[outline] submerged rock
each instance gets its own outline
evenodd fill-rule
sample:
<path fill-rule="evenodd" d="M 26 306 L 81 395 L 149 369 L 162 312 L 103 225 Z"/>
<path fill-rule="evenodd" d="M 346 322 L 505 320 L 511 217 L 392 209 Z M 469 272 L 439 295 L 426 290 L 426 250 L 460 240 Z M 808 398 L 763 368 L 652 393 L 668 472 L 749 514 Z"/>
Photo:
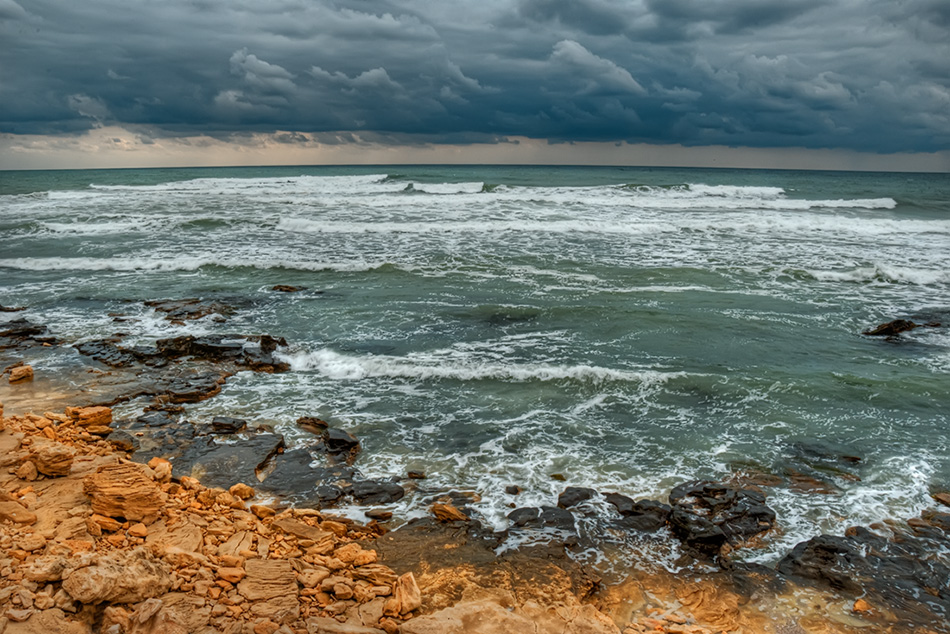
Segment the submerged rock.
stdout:
<path fill-rule="evenodd" d="M 575 531 L 574 517 L 571 512 L 561 508 L 548 506 L 539 507 L 525 507 L 516 509 L 508 514 L 507 518 L 511 521 L 514 528 L 531 528 L 535 529 L 546 528 L 553 528 L 570 531 Z"/>
<path fill-rule="evenodd" d="M 568 509 L 582 502 L 590 499 L 597 493 L 594 489 L 579 487 L 567 487 L 558 497 L 557 507 L 564 509 Z"/>
<path fill-rule="evenodd" d="M 199 438 L 178 457 L 172 460 L 173 474 L 176 478 L 187 476 L 198 479 L 206 486 L 227 489 L 237 483 L 258 482 L 258 472 L 284 447 L 284 438 L 280 434 L 260 433 L 231 444 L 218 443 L 210 436 Z"/>
<path fill-rule="evenodd" d="M 919 324 L 906 320 L 898 319 L 887 323 L 879 325 L 875 328 L 862 332 L 863 335 L 870 336 L 879 336 L 888 337 L 897 335 L 901 333 L 911 331 L 921 326 Z"/>
<path fill-rule="evenodd" d="M 604 499 L 616 507 L 622 518 L 617 524 L 624 528 L 646 532 L 654 532 L 665 526 L 670 519 L 671 507 L 656 501 L 650 500 L 635 501 L 631 498 L 618 493 L 606 493 Z"/>

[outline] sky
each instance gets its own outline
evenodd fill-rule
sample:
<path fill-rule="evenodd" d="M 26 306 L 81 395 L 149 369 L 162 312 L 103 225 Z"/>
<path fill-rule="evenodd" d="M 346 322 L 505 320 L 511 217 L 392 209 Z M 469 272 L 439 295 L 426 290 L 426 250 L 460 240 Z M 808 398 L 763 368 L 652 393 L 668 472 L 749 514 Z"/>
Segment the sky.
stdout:
<path fill-rule="evenodd" d="M 950 0 L 480 0 L 476 2 L 404 0 L 0 0 L 0 169 L 275 164 L 380 163 L 554 163 L 950 171 Z"/>

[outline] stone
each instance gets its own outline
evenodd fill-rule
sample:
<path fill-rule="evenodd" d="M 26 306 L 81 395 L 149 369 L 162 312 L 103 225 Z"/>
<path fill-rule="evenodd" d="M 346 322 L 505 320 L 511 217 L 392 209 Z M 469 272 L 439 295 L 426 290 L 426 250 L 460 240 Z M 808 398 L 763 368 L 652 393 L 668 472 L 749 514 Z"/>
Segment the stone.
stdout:
<path fill-rule="evenodd" d="M 941 504 L 946 506 L 950 506 L 950 493 L 944 492 L 940 492 L 932 495 L 933 499 Z"/>
<path fill-rule="evenodd" d="M 351 495 L 361 504 L 366 505 L 376 505 L 389 504 L 400 500 L 405 494 L 405 490 L 399 485 L 391 482 L 367 480 L 356 482 L 344 490 Z"/>
<path fill-rule="evenodd" d="M 139 440 L 129 433 L 122 430 L 114 430 L 105 439 L 117 450 L 130 453 L 136 451 L 140 446 Z"/>
<path fill-rule="evenodd" d="M 920 325 L 908 320 L 898 319 L 878 326 L 872 329 L 862 332 L 863 335 L 870 336 L 880 336 L 889 337 L 918 328 Z"/>
<path fill-rule="evenodd" d="M 52 477 L 65 476 L 70 473 L 75 455 L 75 450 L 61 443 L 55 442 L 47 442 L 35 448 L 30 454 L 30 458 L 39 473 Z"/>
<path fill-rule="evenodd" d="M 705 553 L 718 536 L 701 521 L 694 521 L 676 514 L 676 510 L 693 515 L 712 524 L 720 530 L 731 545 L 738 545 L 772 528 L 776 518 L 775 512 L 765 504 L 765 498 L 760 492 L 748 489 L 738 489 L 712 481 L 692 481 L 674 487 L 670 494 L 670 503 L 673 507 L 675 517 L 671 516 L 670 521 L 676 534 L 687 543 L 696 542 Z M 693 529 L 699 531 L 695 537 L 689 537 L 688 532 Z"/>
<path fill-rule="evenodd" d="M 173 461 L 173 474 L 177 479 L 186 476 L 197 478 L 204 486 L 228 489 L 235 484 L 258 481 L 258 474 L 284 446 L 284 438 L 280 434 L 260 433 L 232 444 L 217 443 L 211 436 L 198 440 L 184 451 L 180 457 Z"/>
<path fill-rule="evenodd" d="M 254 602 L 251 606 L 251 612 L 256 616 L 273 620 L 279 623 L 289 623 L 299 618 L 298 587 L 295 574 L 290 561 L 282 560 L 249 559 L 246 563 L 246 576 L 237 586 L 238 592 L 247 599 Z"/>
<path fill-rule="evenodd" d="M 505 489 L 505 493 L 512 495 L 518 495 L 522 492 L 522 488 L 516 485 L 508 485 Z"/>
<path fill-rule="evenodd" d="M 212 433 L 219 434 L 234 434 L 239 433 L 247 429 L 247 421 L 243 419 L 221 416 L 215 416 L 212 420 L 211 425 Z"/>
<path fill-rule="evenodd" d="M 90 497 L 93 511 L 98 514 L 110 517 L 119 517 L 135 521 L 140 521 L 147 525 L 156 520 L 164 502 L 164 495 L 158 485 L 146 474 L 143 466 L 135 463 L 100 466 L 95 473 L 86 477 L 83 482 L 83 492 Z"/>
<path fill-rule="evenodd" d="M 646 532 L 654 532 L 667 524 L 671 510 L 670 506 L 651 500 L 634 501 L 633 499 L 618 493 L 607 493 L 604 498 L 616 507 L 623 519 L 616 524 L 625 528 Z"/>
<path fill-rule="evenodd" d="M 292 293 L 301 291 L 306 289 L 308 287 L 300 286 L 295 286 L 283 284 L 277 284 L 270 289 L 278 292 Z"/>
<path fill-rule="evenodd" d="M 400 604 L 399 612 L 404 615 L 420 608 L 422 604 L 421 597 L 421 592 L 411 571 L 398 577 L 395 588 L 394 597 Z"/>
<path fill-rule="evenodd" d="M 568 509 L 584 501 L 591 499 L 596 493 L 595 489 L 579 487 L 567 487 L 558 497 L 557 506 L 562 509 Z"/>
<path fill-rule="evenodd" d="M 67 571 L 63 576 L 63 588 L 74 600 L 88 604 L 96 604 L 104 602 L 117 603 L 134 603 L 164 594 L 171 588 L 172 580 L 167 565 L 156 559 L 145 549 L 138 548 L 131 551 L 118 551 L 105 555 L 99 555 L 93 558 L 88 565 Z"/>
<path fill-rule="evenodd" d="M 97 406 L 93 407 L 68 407 L 65 411 L 66 416 L 80 426 L 85 426 L 98 425 L 107 426 L 112 423 L 112 413 L 111 408 L 102 406 Z"/>
<path fill-rule="evenodd" d="M 147 537 L 148 533 L 148 529 L 145 524 L 140 522 L 136 523 L 129 527 L 127 533 L 130 537 L 143 538 Z"/>
<path fill-rule="evenodd" d="M 682 509 L 674 507 L 669 520 L 672 531 L 686 545 L 704 555 L 713 556 L 718 555 L 722 547 L 727 541 L 727 536 L 721 528 L 705 517 L 687 512 Z"/>
<path fill-rule="evenodd" d="M 222 567 L 218 569 L 217 574 L 218 578 L 228 581 L 229 583 L 236 584 L 242 580 L 246 575 L 245 569 L 238 567 Z"/>
<path fill-rule="evenodd" d="M 320 542 L 324 540 L 329 540 L 334 537 L 333 533 L 310 525 L 290 517 L 281 517 L 274 520 L 271 524 L 272 527 L 277 528 L 291 535 L 304 539 L 309 539 L 315 542 Z"/>
<path fill-rule="evenodd" d="M 237 483 L 229 488 L 229 491 L 233 496 L 242 500 L 247 500 L 255 496 L 255 490 L 251 487 L 243 483 Z"/>
<path fill-rule="evenodd" d="M 115 532 L 121 529 L 122 523 L 110 517 L 94 513 L 89 519 L 89 521 L 99 527 L 100 531 Z"/>
<path fill-rule="evenodd" d="M 863 599 L 859 599 L 855 600 L 852 607 L 852 611 L 856 613 L 863 614 L 871 613 L 873 609 L 869 603 Z"/>
<path fill-rule="evenodd" d="M 31 461 L 27 460 L 18 468 L 15 474 L 18 479 L 30 482 L 35 481 L 39 474 L 35 464 Z"/>
<path fill-rule="evenodd" d="M 37 519 L 36 515 L 23 507 L 18 502 L 10 501 L 0 501 L 0 520 L 13 522 L 17 524 L 28 525 L 35 523 Z"/>
<path fill-rule="evenodd" d="M 570 511 L 555 507 L 543 506 L 539 508 L 533 507 L 519 508 L 509 513 L 507 517 L 515 528 L 554 528 L 573 532 L 575 528 L 574 517 Z"/>
<path fill-rule="evenodd" d="M 467 521 L 469 517 L 453 505 L 436 503 L 432 505 L 431 510 L 434 516 L 441 522 L 462 521 Z"/>
<path fill-rule="evenodd" d="M 306 416 L 308 417 L 301 417 L 296 420 L 296 425 L 302 429 L 321 437 L 328 428 L 328 423 L 320 418 Z"/>
<path fill-rule="evenodd" d="M 136 358 L 134 354 L 117 346 L 114 340 L 105 339 L 85 342 L 73 346 L 80 354 L 90 357 L 99 362 L 109 366 L 117 368 L 130 366 L 136 362 Z"/>
<path fill-rule="evenodd" d="M 332 618 L 324 617 L 312 617 L 307 619 L 306 624 L 308 634 L 386 634 L 385 630 L 349 623 L 341 623 Z"/>
<path fill-rule="evenodd" d="M 360 445 L 358 439 L 354 436 L 342 430 L 333 428 L 329 428 L 324 431 L 323 438 L 327 450 L 332 454 L 338 454 L 347 453 L 354 454 L 359 451 Z"/>
<path fill-rule="evenodd" d="M 9 383 L 14 384 L 32 381 L 34 377 L 34 372 L 32 367 L 27 365 L 16 367 L 10 370 Z"/>

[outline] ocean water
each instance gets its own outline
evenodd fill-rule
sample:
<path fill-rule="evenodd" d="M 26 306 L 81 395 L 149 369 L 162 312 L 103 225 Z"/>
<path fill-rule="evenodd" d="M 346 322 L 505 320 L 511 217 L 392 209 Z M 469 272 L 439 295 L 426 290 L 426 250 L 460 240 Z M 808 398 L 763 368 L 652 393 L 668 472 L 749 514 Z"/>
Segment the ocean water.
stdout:
<path fill-rule="evenodd" d="M 475 490 L 485 521 L 500 528 L 511 505 L 551 504 L 566 484 L 660 499 L 682 481 L 753 473 L 770 478 L 767 493 L 782 527 L 746 558 L 772 562 L 797 542 L 822 532 L 841 533 L 847 526 L 915 515 L 933 503 L 928 494 L 950 487 L 950 175 L 566 167 L 382 166 L 23 172 L 0 172 L 0 304 L 28 306 L 19 315 L 46 324 L 60 337 L 74 343 L 122 330 L 140 342 L 189 333 L 265 332 L 286 337 L 292 372 L 275 375 L 239 373 L 216 398 L 187 407 L 190 421 L 225 413 L 273 425 L 294 445 L 309 440 L 293 423 L 301 415 L 317 415 L 359 436 L 365 449 L 356 464 L 367 477 L 402 476 L 411 468 L 427 472 L 420 491 L 394 507 L 402 518 L 425 512 L 426 493 Z M 175 326 L 142 304 L 142 300 L 189 297 L 225 299 L 239 310 L 224 324 L 212 317 Z M 896 318 L 944 322 L 942 328 L 921 328 L 890 341 L 860 335 L 863 330 Z M 80 363 L 67 347 L 42 361 L 44 373 Z M 274 284 L 306 286 L 300 293 L 274 293 Z M 503 491 L 508 483 L 525 488 L 517 498 Z M 115 324 L 110 312 L 133 319 Z M 131 413 L 143 402 L 120 406 Z"/>

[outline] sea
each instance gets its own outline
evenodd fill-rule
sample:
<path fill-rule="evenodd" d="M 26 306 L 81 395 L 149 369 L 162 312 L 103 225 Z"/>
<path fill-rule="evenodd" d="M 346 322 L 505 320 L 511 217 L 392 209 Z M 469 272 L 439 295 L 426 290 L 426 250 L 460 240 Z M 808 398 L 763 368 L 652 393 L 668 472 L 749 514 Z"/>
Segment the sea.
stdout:
<path fill-rule="evenodd" d="M 295 419 L 315 415 L 359 437 L 364 449 L 355 464 L 367 478 L 404 477 L 409 469 L 425 472 L 418 491 L 391 507 L 399 520 L 424 514 L 433 494 L 465 491 L 483 522 L 500 530 L 513 506 L 550 505 L 567 485 L 664 501 L 673 486 L 694 479 L 726 480 L 759 486 L 778 515 L 778 529 L 740 555 L 754 562 L 772 563 L 798 542 L 821 533 L 842 534 L 847 527 L 915 516 L 935 503 L 930 494 L 950 489 L 950 174 L 931 174 L 611 167 L 388 166 L 202 168 L 0 172 L 0 305 L 27 307 L 15 316 L 46 324 L 56 336 L 72 344 L 127 331 L 130 344 L 186 334 L 269 333 L 289 341 L 280 353 L 293 369 L 282 374 L 239 373 L 211 400 L 187 406 L 186 419 L 199 422 L 224 414 L 275 427 L 293 448 L 313 441 Z M 172 324 L 143 301 L 196 297 L 234 303 L 237 313 Z M 89 363 L 67 346 L 40 361 L 36 372 L 51 373 Z M 931 324 L 889 339 L 861 333 L 894 318 Z M 146 402 L 118 404 L 119 413 L 135 414 Z M 271 290 L 277 284 L 306 287 L 294 294 Z"/>

